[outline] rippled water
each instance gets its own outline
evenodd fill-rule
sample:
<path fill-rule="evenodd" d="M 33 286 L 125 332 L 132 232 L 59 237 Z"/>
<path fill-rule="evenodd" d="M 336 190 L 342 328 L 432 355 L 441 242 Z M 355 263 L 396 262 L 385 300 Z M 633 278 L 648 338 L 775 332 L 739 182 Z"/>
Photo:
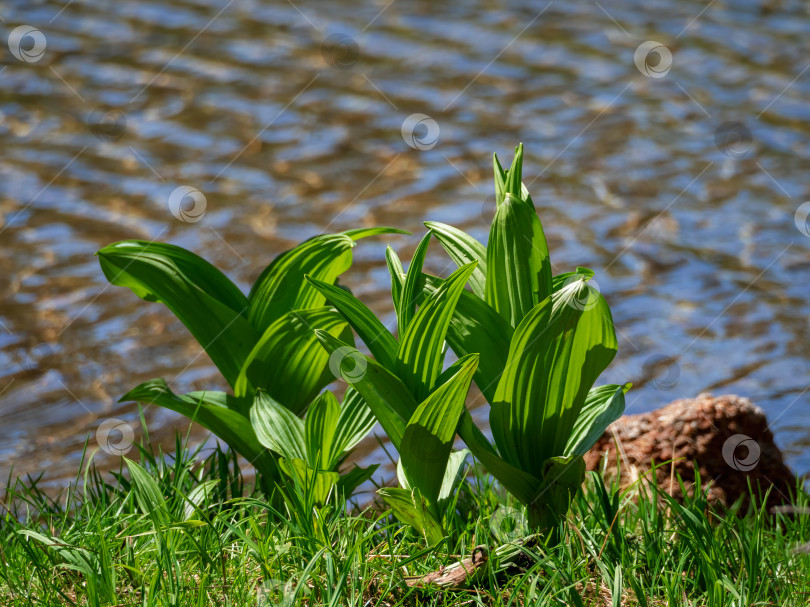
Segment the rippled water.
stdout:
<path fill-rule="evenodd" d="M 627 412 L 641 412 L 706 390 L 744 394 L 765 408 L 790 464 L 800 473 L 810 472 L 808 313 L 810 242 L 795 223 L 796 211 L 808 197 L 810 54 L 808 7 L 800 2 L 556 2 L 515 3 L 341 2 L 198 1 L 36 2 L 24 0 L 0 6 L 4 38 L 20 36 L 20 24 L 38 29 L 47 46 L 40 57 L 36 33 L 2 56 L 0 79 L 0 428 L 0 473 L 44 471 L 55 485 L 74 473 L 83 442 L 107 418 L 123 419 L 141 433 L 136 406 L 116 404 L 118 397 L 139 382 L 162 375 L 179 391 L 222 386 L 216 371 L 187 332 L 164 308 L 107 285 L 92 253 L 112 241 L 128 238 L 165 240 L 190 248 L 211 260 L 246 289 L 274 255 L 309 235 L 363 225 L 397 225 L 421 234 L 426 218 L 452 223 L 484 239 L 493 209 L 490 154 L 497 150 L 507 162 L 517 141 L 526 144 L 525 177 L 543 220 L 557 273 L 581 264 L 593 268 L 619 328 L 620 352 L 604 381 L 635 381 Z M 417 236 L 361 241 L 346 282 L 389 323 L 394 323 L 382 254 L 388 241 L 408 259 Z M 168 211 L 169 194 L 180 185 L 200 189 L 207 202 L 204 218 L 185 224 Z M 151 407 L 144 412 L 153 438 L 166 439 L 187 425 L 176 415 Z M 404 120 L 415 112 L 427 115 L 440 129 L 436 146 L 424 121 L 408 146 L 400 131 Z M 447 273 L 447 260 L 434 245 L 427 266 Z M 665 45 L 642 56 L 637 67 L 633 54 L 645 40 Z"/>

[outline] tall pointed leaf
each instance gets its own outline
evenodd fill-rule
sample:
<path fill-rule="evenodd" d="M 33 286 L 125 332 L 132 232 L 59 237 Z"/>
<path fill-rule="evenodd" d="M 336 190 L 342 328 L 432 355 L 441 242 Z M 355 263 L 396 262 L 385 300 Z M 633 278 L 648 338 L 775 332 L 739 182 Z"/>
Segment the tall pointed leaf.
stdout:
<path fill-rule="evenodd" d="M 491 307 L 473 294 L 463 290 L 460 296 L 447 331 L 446 340 L 457 356 L 461 357 L 473 353 L 480 353 L 479 363 L 475 377 L 475 382 L 488 402 L 492 403 L 497 384 L 505 366 L 514 329 Z M 442 285 L 445 280 L 425 274 L 424 291 L 427 297 Z"/>
<path fill-rule="evenodd" d="M 576 419 L 594 382 L 615 356 L 617 344 L 610 312 L 602 296 L 588 288 L 584 278 L 557 291 L 532 310 L 518 326 L 513 337 L 505 370 L 498 385 L 490 413 L 490 423 L 497 446 L 506 461 L 537 477 L 542 478 L 542 462 L 552 456 L 563 453 Z"/>
<path fill-rule="evenodd" d="M 459 419 L 464 409 L 464 404 L 478 361 L 477 354 L 471 354 L 465 358 L 456 374 L 430 394 L 419 406 L 408 422 L 399 450 L 404 471 L 410 485 L 419 489 L 430 504 L 436 504 L 438 499 Z"/>
<path fill-rule="evenodd" d="M 218 269 L 196 255 L 175 245 L 134 240 L 128 240 L 109 245 L 97 252 L 103 272 L 111 284 L 130 288 L 138 296 L 148 301 L 163 302 L 189 330 L 205 350 L 231 386 L 233 386 L 241 366 L 259 336 L 247 320 L 248 300 Z"/>
<path fill-rule="evenodd" d="M 423 224 L 430 230 L 454 262 L 460 267 L 474 261 L 478 263 L 469 280 L 470 288 L 475 295 L 483 300 L 485 296 L 486 274 L 487 270 L 486 261 L 486 248 L 478 241 L 461 230 L 446 224 L 428 221 Z"/>
<path fill-rule="evenodd" d="M 366 363 L 366 367 L 362 373 L 347 373 L 346 378 L 361 395 L 394 445 L 398 449 L 405 430 L 406 423 L 416 409 L 418 404 L 408 389 L 398 377 L 374 360 L 354 350 L 356 356 L 362 356 Z M 331 354 L 343 348 L 351 348 L 347 344 L 323 331 L 315 330 L 316 335 L 327 352 Z"/>
<path fill-rule="evenodd" d="M 396 368 L 397 374 L 409 388 L 418 401 L 424 400 L 433 389 L 441 372 L 444 355 L 443 347 L 446 334 L 459 299 L 466 283 L 476 266 L 474 262 L 457 270 L 433 293 L 422 304 L 400 340 Z"/>
<path fill-rule="evenodd" d="M 364 304 L 351 294 L 340 288 L 308 277 L 307 280 L 326 297 L 329 303 L 334 306 L 353 328 L 369 349 L 372 355 L 384 366 L 389 369 L 393 368 L 398 346 L 397 341 L 373 313 Z"/>
<path fill-rule="evenodd" d="M 491 226 L 487 251 L 486 301 L 515 328 L 525 315 L 551 292 L 551 267 L 548 250 L 541 223 L 534 210 L 527 202 L 507 193 L 503 203 L 499 206 Z"/>
<path fill-rule="evenodd" d="M 604 433 L 608 426 L 619 418 L 623 414 L 625 407 L 625 395 L 632 385 L 628 383 L 623 385 L 607 385 L 590 389 L 579 415 L 574 422 L 574 426 L 566 446 L 565 455 L 577 455 L 584 456 Z"/>
<path fill-rule="evenodd" d="M 523 147 L 522 143 L 517 146 L 513 160 L 511 165 L 505 176 L 504 191 L 506 194 L 510 194 L 521 199 L 522 181 Z"/>
<path fill-rule="evenodd" d="M 235 393 L 239 396 L 247 395 L 257 388 L 265 389 L 273 398 L 295 413 L 300 413 L 323 388 L 334 379 L 329 368 L 329 355 L 321 349 L 313 329 L 320 329 L 348 341 L 352 340 L 351 331 L 344 319 L 331 308 L 323 307 L 295 311 L 285 314 L 270 325 L 247 357 L 235 385 Z"/>
<path fill-rule="evenodd" d="M 342 402 L 330 458 L 335 461 L 344 453 L 354 448 L 358 443 L 364 439 L 376 424 L 377 420 L 372 411 L 360 393 L 353 387 L 349 387 L 346 391 Z"/>
<path fill-rule="evenodd" d="M 493 168 L 495 184 L 496 198 L 496 206 L 500 205 L 504 198 L 505 192 L 506 172 L 502 167 L 497 157 L 497 154 L 493 154 Z"/>
<path fill-rule="evenodd" d="M 312 403 L 307 410 L 305 421 L 306 460 L 310 468 L 314 469 L 329 470 L 338 462 L 332 459 L 333 445 L 338 423 L 338 418 L 340 414 L 340 405 L 332 392 L 326 391 L 318 396 Z"/>
<path fill-rule="evenodd" d="M 288 409 L 277 402 L 260 389 L 256 393 L 250 413 L 250 420 L 258 439 L 262 445 L 287 459 L 306 459 L 305 435 L 304 422 Z"/>
<path fill-rule="evenodd" d="M 397 317 L 401 298 L 401 294 L 403 286 L 405 273 L 401 262 L 395 251 L 389 245 L 386 249 L 386 262 L 389 272 L 391 280 L 391 291 L 394 308 L 397 312 Z"/>
<path fill-rule="evenodd" d="M 407 330 L 414 315 L 417 300 L 419 293 L 419 285 L 424 261 L 427 251 L 431 236 L 429 231 L 419 243 L 410 263 L 403 284 L 397 311 L 398 319 L 398 333 L 401 340 Z"/>

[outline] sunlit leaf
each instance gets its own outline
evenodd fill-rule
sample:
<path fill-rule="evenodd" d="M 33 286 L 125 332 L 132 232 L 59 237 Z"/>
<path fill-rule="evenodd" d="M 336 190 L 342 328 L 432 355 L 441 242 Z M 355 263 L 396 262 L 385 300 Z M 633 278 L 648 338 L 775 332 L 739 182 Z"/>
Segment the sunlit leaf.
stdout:
<path fill-rule="evenodd" d="M 295 311 L 283 315 L 269 326 L 247 357 L 236 382 L 235 393 L 240 396 L 248 395 L 258 388 L 266 390 L 269 395 L 295 413 L 300 413 L 323 388 L 334 379 L 329 367 L 329 356 L 320 346 L 314 334 L 316 328 L 347 341 L 352 342 L 351 330 L 345 320 L 331 308 L 322 307 Z"/>
<path fill-rule="evenodd" d="M 625 408 L 625 395 L 632 385 L 628 383 L 623 385 L 606 385 L 591 389 L 575 422 L 565 450 L 565 455 L 577 455 L 584 456 L 604 433 L 608 426 L 621 417 Z"/>
<path fill-rule="evenodd" d="M 305 431 L 304 422 L 288 409 L 277 402 L 260 389 L 255 395 L 254 402 L 250 412 L 250 420 L 259 441 L 267 448 L 287 459 L 306 459 Z"/>
<path fill-rule="evenodd" d="M 402 287 L 399 304 L 397 308 L 398 322 L 398 333 L 401 340 L 406 332 L 414 315 L 419 292 L 420 281 L 422 273 L 422 268 L 430 240 L 431 236 L 430 231 L 422 239 L 416 249 L 409 265 Z"/>
<path fill-rule="evenodd" d="M 401 337 L 397 357 L 396 372 L 418 401 L 424 400 L 434 387 L 435 383 L 441 372 L 444 356 L 443 344 L 457 303 L 465 285 L 475 266 L 474 262 L 460 268 L 441 284 L 422 304 L 405 332 Z"/>
<path fill-rule="evenodd" d="M 492 402 L 497 384 L 505 366 L 514 329 L 492 308 L 473 294 L 462 290 L 446 335 L 447 342 L 458 357 L 473 353 L 479 353 L 479 363 L 475 377 L 475 382 L 488 402 Z M 427 295 L 431 295 L 445 280 L 424 274 L 425 278 L 424 290 Z"/>
<path fill-rule="evenodd" d="M 425 499 L 420 494 L 418 489 L 409 490 L 400 488 L 383 488 L 377 492 L 391 508 L 395 516 L 403 522 L 410 525 L 420 533 L 431 547 L 439 543 L 444 539 L 444 532 L 441 524 L 435 517 Z"/>
<path fill-rule="evenodd" d="M 233 387 L 242 364 L 258 338 L 258 334 L 247 320 L 248 300 L 220 271 L 197 255 L 174 245 L 134 240 L 128 240 L 109 245 L 97 252 L 103 272 L 111 284 L 130 288 L 137 295 L 145 300 L 163 302 L 187 328 L 202 346 L 228 382 Z"/>
<path fill-rule="evenodd" d="M 525 315 L 551 292 L 551 267 L 548 250 L 541 223 L 534 210 L 527 202 L 507 193 L 503 203 L 499 206 L 491 226 L 487 251 L 486 301 L 515 328 Z"/>
<path fill-rule="evenodd" d="M 422 402 L 409 420 L 399 450 L 404 471 L 410 485 L 419 488 L 429 504 L 435 504 L 438 500 L 459 419 L 464 409 L 465 400 L 477 365 L 478 356 L 473 354 L 465 357 L 454 375 L 434 391 Z"/>
<path fill-rule="evenodd" d="M 306 452 L 306 462 L 312 469 L 330 470 L 338 462 L 336 457 L 333 462 L 332 456 L 335 436 L 341 411 L 340 405 L 332 392 L 326 391 L 315 398 L 307 410 L 304 424 L 305 430 Z"/>
<path fill-rule="evenodd" d="M 355 241 L 363 237 L 386 233 L 408 233 L 394 228 L 365 228 L 338 234 L 328 234 L 316 236 L 281 254 L 270 263 L 255 282 L 250 292 L 248 317 L 258 332 L 263 332 L 281 316 L 291 311 L 324 306 L 325 300 L 323 296 L 303 279 L 306 275 L 330 284 L 334 283 L 338 276 L 350 267 L 352 260 L 352 249 L 355 245 Z"/>
<path fill-rule="evenodd" d="M 354 296 L 340 288 L 314 279 L 308 278 L 311 284 L 325 296 L 330 304 L 334 306 L 358 334 L 378 362 L 387 368 L 392 369 L 395 361 L 398 347 L 398 342 L 370 310 Z"/>
<path fill-rule="evenodd" d="M 453 261 L 460 267 L 475 261 L 477 265 L 470 277 L 469 284 L 473 294 L 482 299 L 485 299 L 485 289 L 487 268 L 486 263 L 486 248 L 478 241 L 461 230 L 443 223 L 427 221 L 423 224 L 430 230 Z"/>
<path fill-rule="evenodd" d="M 540 478 L 542 462 L 553 456 L 562 454 L 589 390 L 597 378 L 615 356 L 617 345 L 610 311 L 601 295 L 589 288 L 584 278 L 557 291 L 532 310 L 518 326 L 512 339 L 508 361 L 496 391 L 490 414 L 490 423 L 494 437 L 503 458 L 513 465 Z"/>
<path fill-rule="evenodd" d="M 361 357 L 366 362 L 362 373 L 345 373 L 346 379 L 361 395 L 396 448 L 398 448 L 405 430 L 405 424 L 419 405 L 408 389 L 398 377 L 375 361 L 325 332 L 316 330 L 315 333 L 328 353 L 334 353 L 343 348 L 347 348 L 356 353 L 345 358 Z"/>

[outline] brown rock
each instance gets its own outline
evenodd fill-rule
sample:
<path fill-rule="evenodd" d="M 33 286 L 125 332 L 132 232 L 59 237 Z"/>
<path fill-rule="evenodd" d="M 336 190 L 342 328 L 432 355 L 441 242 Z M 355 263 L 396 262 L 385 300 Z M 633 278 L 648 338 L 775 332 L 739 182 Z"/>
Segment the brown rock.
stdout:
<path fill-rule="evenodd" d="M 694 399 L 681 399 L 653 412 L 623 417 L 611 425 L 585 458 L 589 470 L 598 470 L 607 458 L 607 471 L 617 470 L 617 452 L 621 467 L 621 486 L 627 487 L 651 469 L 651 462 L 665 465 L 658 468 L 656 481 L 661 488 L 678 499 L 684 498 L 676 474 L 683 479 L 687 494 L 694 490 L 695 468 L 699 469 L 702 487 L 709 487 L 710 502 L 730 505 L 743 495 L 744 509 L 750 501 L 749 481 L 763 496 L 766 489 L 772 487 L 768 500 L 768 506 L 790 503 L 796 486 L 795 477 L 786 465 L 769 429 L 764 412 L 747 399 L 732 395 L 714 397 L 709 394 L 702 394 Z"/>

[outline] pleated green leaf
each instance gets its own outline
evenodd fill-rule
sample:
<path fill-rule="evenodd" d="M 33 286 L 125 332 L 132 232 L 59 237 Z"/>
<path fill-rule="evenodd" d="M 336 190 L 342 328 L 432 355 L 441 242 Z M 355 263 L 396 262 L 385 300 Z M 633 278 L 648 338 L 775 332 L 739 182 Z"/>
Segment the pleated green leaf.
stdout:
<path fill-rule="evenodd" d="M 625 394 L 633 384 L 627 383 L 623 385 L 607 385 L 590 389 L 579 415 L 574 422 L 574 426 L 565 449 L 565 455 L 577 455 L 584 456 L 604 433 L 608 426 L 621 417 L 625 408 Z"/>
<path fill-rule="evenodd" d="M 442 502 L 450 498 L 456 491 L 463 478 L 467 456 L 471 453 L 468 449 L 462 449 L 460 450 L 451 452 L 444 472 L 438 497 L 439 509 L 442 510 Z"/>
<path fill-rule="evenodd" d="M 258 332 L 263 332 L 280 317 L 290 311 L 323 306 L 325 301 L 323 296 L 303 279 L 307 275 L 330 284 L 334 283 L 338 276 L 350 267 L 352 260 L 352 249 L 359 238 L 386 233 L 408 233 L 401 230 L 383 227 L 353 230 L 340 234 L 329 234 L 316 236 L 281 254 L 268 265 L 254 284 L 249 296 L 248 317 Z"/>
<path fill-rule="evenodd" d="M 331 470 L 338 461 L 332 457 L 335 436 L 341 411 L 341 407 L 334 394 L 329 390 L 316 397 L 307 410 L 304 424 L 305 430 L 306 460 L 309 467 L 313 469 Z"/>
<path fill-rule="evenodd" d="M 387 246 L 385 255 L 387 265 L 391 279 L 391 287 L 392 299 L 395 311 L 398 311 L 401 299 L 401 294 L 405 275 L 401 261 L 394 250 L 389 246 Z"/>
<path fill-rule="evenodd" d="M 513 160 L 511 165 L 505 176 L 504 185 L 504 193 L 509 194 L 522 199 L 522 175 L 523 153 L 523 145 L 522 143 L 517 146 Z"/>
<path fill-rule="evenodd" d="M 410 490 L 398 488 L 384 488 L 377 491 L 399 520 L 413 527 L 424 537 L 429 546 L 433 546 L 441 542 L 445 535 L 441 524 L 432 512 L 427 502 L 417 489 Z"/>
<path fill-rule="evenodd" d="M 329 303 L 335 307 L 357 333 L 369 349 L 372 355 L 384 366 L 389 369 L 393 368 L 398 347 L 397 341 L 368 307 L 351 294 L 340 288 L 308 277 L 307 280 L 326 297 Z"/>
<path fill-rule="evenodd" d="M 490 425 L 501 456 L 509 463 L 539 478 L 542 474 L 541 463 L 552 456 L 562 454 L 590 388 L 616 354 L 617 342 L 609 309 L 601 294 L 588 287 L 584 278 L 562 288 L 533 309 L 518 326 L 513 337 L 505 370 L 499 382 L 490 413 Z"/>
<path fill-rule="evenodd" d="M 408 268 L 402 287 L 399 304 L 397 308 L 398 326 L 398 334 L 401 340 L 406 332 L 414 315 L 418 296 L 423 264 L 427 251 L 431 236 L 429 231 L 421 240 L 416 249 Z"/>
<path fill-rule="evenodd" d="M 460 267 L 474 261 L 477 262 L 477 266 L 471 275 L 469 281 L 470 288 L 475 295 L 483 300 L 485 296 L 486 275 L 487 271 L 486 260 L 486 248 L 478 241 L 461 230 L 443 223 L 427 221 L 423 223 L 436 238 L 454 262 Z"/>
<path fill-rule="evenodd" d="M 419 402 L 424 400 L 433 389 L 442 369 L 445 337 L 459 299 L 466 283 L 476 266 L 474 262 L 460 268 L 444 281 L 422 304 L 405 332 L 401 337 L 397 357 L 396 372 Z"/>
<path fill-rule="evenodd" d="M 261 444 L 267 448 L 287 459 L 306 459 L 306 447 L 304 422 L 291 411 L 276 401 L 262 390 L 258 390 L 255 395 L 253 405 L 250 412 L 250 421 Z"/>
<path fill-rule="evenodd" d="M 102 270 L 111 284 L 129 288 L 138 296 L 148 301 L 163 302 L 189 330 L 204 349 L 229 383 L 233 387 L 242 364 L 258 338 L 258 334 L 247 320 L 248 300 L 231 281 L 213 266 L 195 254 L 174 245 L 134 240 L 128 240 L 109 245 L 97 252 Z"/>
<path fill-rule="evenodd" d="M 507 193 L 503 203 L 499 206 L 491 226 L 487 251 L 486 302 L 515 328 L 531 309 L 551 293 L 551 267 L 548 250 L 542 226 L 536 212 L 527 202 Z"/>
<path fill-rule="evenodd" d="M 323 331 L 315 330 L 316 335 L 325 349 L 329 354 L 350 352 L 350 355 L 343 356 L 339 362 L 342 366 L 344 360 L 351 359 L 352 368 L 344 375 L 346 379 L 361 395 L 396 448 L 399 449 L 406 424 L 416 409 L 418 404 L 409 390 L 399 378 L 372 359 L 364 355 L 344 342 Z M 358 359 L 365 361 L 365 368 L 360 372 L 355 372 Z"/>
<path fill-rule="evenodd" d="M 475 377 L 475 382 L 488 402 L 492 402 L 497 384 L 505 366 L 514 329 L 491 307 L 473 294 L 462 290 L 446 335 L 447 342 L 458 357 L 473 353 L 479 353 L 480 357 Z M 427 298 L 443 284 L 444 280 L 430 275 L 425 275 L 424 291 Z"/>
<path fill-rule="evenodd" d="M 259 441 L 248 417 L 237 412 L 244 407 L 240 400 L 226 393 L 213 391 L 195 392 L 180 396 L 173 393 L 163 379 L 155 379 L 138 386 L 123 396 L 118 402 L 137 401 L 148 405 L 153 403 L 181 414 L 191 419 L 216 435 L 255 466 L 260 472 L 271 477 L 275 476 L 277 470 L 275 460 Z"/>
<path fill-rule="evenodd" d="M 505 192 L 506 172 L 502 167 L 497 157 L 497 154 L 493 154 L 493 167 L 496 196 L 496 206 L 500 205 L 504 198 Z"/>
<path fill-rule="evenodd" d="M 331 284 L 342 273 L 350 267 L 352 259 L 351 249 L 355 246 L 354 239 L 342 234 L 329 234 L 315 237 L 280 255 L 273 260 L 262 273 L 254 284 L 249 296 L 249 318 L 256 330 L 263 332 L 282 316 L 290 311 L 324 306 L 326 298 L 304 280 L 307 275 Z"/>
<path fill-rule="evenodd" d="M 340 233 L 347 236 L 356 241 L 367 237 L 385 234 L 412 235 L 409 231 L 391 227 L 381 226 L 380 227 L 364 228 L 357 228 L 344 231 Z"/>
<path fill-rule="evenodd" d="M 495 154 L 494 157 L 493 166 L 494 170 L 497 200 L 499 206 L 503 201 L 506 194 L 511 194 L 525 201 L 534 209 L 534 205 L 527 188 L 522 182 L 522 169 L 524 149 L 522 142 L 516 148 L 512 163 L 508 170 L 504 170 L 501 166 Z"/>
<path fill-rule="evenodd" d="M 321 348 L 313 331 L 318 328 L 346 341 L 352 341 L 351 329 L 343 318 L 331 308 L 321 307 L 294 311 L 284 314 L 269 326 L 247 357 L 236 382 L 235 393 L 244 397 L 259 388 L 266 390 L 270 396 L 298 415 L 322 389 L 334 379 L 329 367 L 329 355 Z"/>
<path fill-rule="evenodd" d="M 215 495 L 217 487 L 222 481 L 219 479 L 213 479 L 204 481 L 192 489 L 187 495 L 182 495 L 185 501 L 183 521 L 196 520 L 200 520 L 198 517 L 200 506 Z"/>
<path fill-rule="evenodd" d="M 372 411 L 362 396 L 355 388 L 350 386 L 346 391 L 342 402 L 332 449 L 330 453 L 330 460 L 336 461 L 345 453 L 351 450 L 366 437 L 376 424 L 377 420 Z"/>
<path fill-rule="evenodd" d="M 437 504 L 459 419 L 464 409 L 464 404 L 478 361 L 477 354 L 470 354 L 461 361 L 457 372 L 447 381 L 430 394 L 420 405 L 409 420 L 399 449 L 402 465 L 410 486 L 418 488 L 429 504 Z"/>

